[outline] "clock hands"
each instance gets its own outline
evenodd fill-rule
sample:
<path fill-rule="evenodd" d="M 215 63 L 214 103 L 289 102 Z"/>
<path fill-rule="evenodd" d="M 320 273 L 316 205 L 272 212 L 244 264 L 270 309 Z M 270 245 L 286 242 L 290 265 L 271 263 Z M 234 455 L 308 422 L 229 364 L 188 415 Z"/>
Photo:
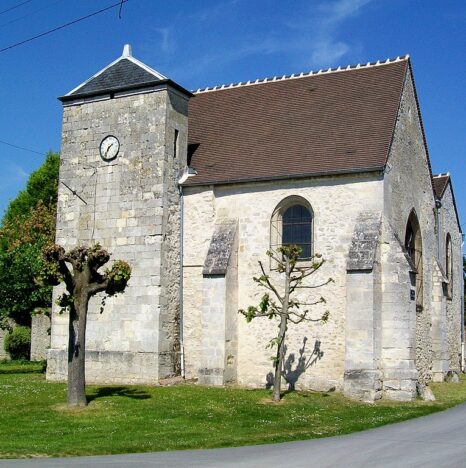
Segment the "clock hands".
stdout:
<path fill-rule="evenodd" d="M 107 157 L 107 155 L 110 149 L 113 145 L 113 143 L 111 143 L 107 148 L 105 152 L 105 157 Z"/>
<path fill-rule="evenodd" d="M 65 182 L 61 181 L 62 184 L 75 196 L 80 199 L 83 203 L 87 205 L 87 203 L 81 196 L 77 194 L 76 190 L 71 189 Z"/>

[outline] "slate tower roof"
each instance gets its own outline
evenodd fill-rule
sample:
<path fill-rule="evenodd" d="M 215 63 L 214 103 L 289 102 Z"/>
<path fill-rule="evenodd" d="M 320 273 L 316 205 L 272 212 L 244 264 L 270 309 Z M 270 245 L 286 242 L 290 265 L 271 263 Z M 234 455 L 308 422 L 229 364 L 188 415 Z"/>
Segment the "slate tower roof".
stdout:
<path fill-rule="evenodd" d="M 123 53 L 120 57 L 65 95 L 59 98 L 62 102 L 66 102 L 96 96 L 167 84 L 190 96 L 192 94 L 180 86 L 160 73 L 133 57 L 131 52 L 131 48 L 128 44 L 124 46 Z"/>

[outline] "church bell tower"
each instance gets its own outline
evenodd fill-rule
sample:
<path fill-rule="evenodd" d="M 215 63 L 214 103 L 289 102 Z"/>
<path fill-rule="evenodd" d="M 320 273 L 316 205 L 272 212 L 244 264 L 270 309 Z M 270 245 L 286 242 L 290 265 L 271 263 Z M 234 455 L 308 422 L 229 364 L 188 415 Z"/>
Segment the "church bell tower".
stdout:
<path fill-rule="evenodd" d="M 187 162 L 188 101 L 192 94 L 176 83 L 134 58 L 129 45 L 125 45 L 122 56 L 61 98 L 63 105 L 63 120 L 56 242 L 66 249 L 79 245 L 90 245 L 98 242 L 112 254 L 112 258 L 125 260 L 131 265 L 133 274 L 124 294 L 106 300 L 104 311 L 100 313 L 101 297 L 92 298 L 89 308 L 86 351 L 86 378 L 88 383 L 151 383 L 179 373 L 179 316 L 180 312 L 181 240 L 180 198 L 178 180 Z M 48 354 L 47 378 L 51 380 L 66 380 L 67 370 L 68 314 L 60 315 L 58 306 L 53 306 L 51 348 Z M 62 292 L 58 286 L 54 291 L 54 299 Z"/>

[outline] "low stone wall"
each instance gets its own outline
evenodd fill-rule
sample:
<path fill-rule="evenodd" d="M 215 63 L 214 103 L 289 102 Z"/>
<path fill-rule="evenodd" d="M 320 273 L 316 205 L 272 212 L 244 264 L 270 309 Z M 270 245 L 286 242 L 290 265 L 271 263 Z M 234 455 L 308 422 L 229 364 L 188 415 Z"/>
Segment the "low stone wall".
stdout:
<path fill-rule="evenodd" d="M 145 384 L 152 385 L 158 382 L 158 367 L 166 357 L 162 354 L 155 353 L 133 352 L 101 351 L 86 350 L 86 383 L 111 384 Z M 54 381 L 66 381 L 67 377 L 67 350 L 62 350 L 50 349 L 47 354 L 47 380 Z"/>
<path fill-rule="evenodd" d="M 50 310 L 44 312 L 33 314 L 31 322 L 31 361 L 42 361 L 47 359 L 47 351 L 50 347 Z"/>
<path fill-rule="evenodd" d="M 5 337 L 8 332 L 7 330 L 1 329 L 0 330 L 0 360 L 9 360 L 10 358 L 9 354 L 4 350 L 4 341 Z"/>
<path fill-rule="evenodd" d="M 8 329 L 4 329 L 0 328 L 0 360 L 10 360 L 10 355 L 4 349 L 4 341 L 6 336 L 8 332 Z M 6 325 L 12 328 L 16 325 L 14 321 L 11 319 L 7 319 L 6 321 Z"/>

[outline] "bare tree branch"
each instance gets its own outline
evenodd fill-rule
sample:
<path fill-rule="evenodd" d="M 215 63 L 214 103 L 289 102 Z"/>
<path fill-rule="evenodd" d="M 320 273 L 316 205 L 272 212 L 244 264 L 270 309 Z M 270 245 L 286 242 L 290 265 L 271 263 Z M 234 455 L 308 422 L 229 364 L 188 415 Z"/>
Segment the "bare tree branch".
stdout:
<path fill-rule="evenodd" d="M 59 271 L 63 278 L 63 280 L 68 291 L 72 290 L 74 287 L 74 278 L 64 260 L 60 260 L 59 259 L 58 264 Z"/>
<path fill-rule="evenodd" d="M 100 292 L 101 292 L 105 291 L 108 287 L 110 281 L 111 280 L 107 278 L 101 282 L 97 282 L 93 283 L 90 284 L 88 289 L 90 297 L 91 296 L 92 296 Z"/>
<path fill-rule="evenodd" d="M 261 261 L 257 262 L 259 263 L 261 270 L 262 271 L 264 280 L 275 295 L 281 304 L 282 302 L 283 304 L 283 299 L 280 295 L 276 289 L 271 283 L 268 276 L 265 272 L 265 270 Z"/>
<path fill-rule="evenodd" d="M 328 279 L 328 280 L 323 283 L 315 285 L 297 285 L 292 287 L 292 289 L 293 291 L 297 289 L 316 289 L 324 286 L 335 281 L 331 278 Z"/>

